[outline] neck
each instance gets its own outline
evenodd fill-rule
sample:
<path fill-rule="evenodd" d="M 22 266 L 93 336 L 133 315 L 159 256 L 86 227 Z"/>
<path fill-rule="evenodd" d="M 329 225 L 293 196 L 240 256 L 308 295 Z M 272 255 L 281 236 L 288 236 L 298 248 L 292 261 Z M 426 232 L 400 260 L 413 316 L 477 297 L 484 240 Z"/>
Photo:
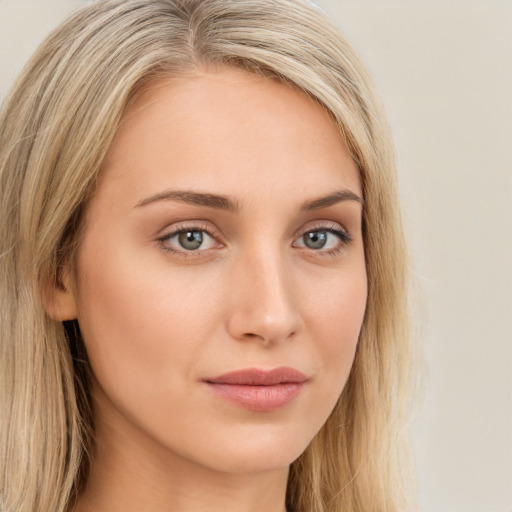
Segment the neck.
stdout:
<path fill-rule="evenodd" d="M 88 484 L 78 500 L 75 512 L 137 512 L 144 510 L 155 512 L 270 512 L 285 512 L 285 499 L 287 472 L 270 472 L 261 474 L 243 475 L 215 474 L 214 472 L 191 470 L 187 471 L 186 464 L 176 464 L 165 473 L 148 464 L 139 464 L 134 459 L 132 464 L 127 465 L 119 459 L 110 461 L 101 467 L 93 464 Z"/>

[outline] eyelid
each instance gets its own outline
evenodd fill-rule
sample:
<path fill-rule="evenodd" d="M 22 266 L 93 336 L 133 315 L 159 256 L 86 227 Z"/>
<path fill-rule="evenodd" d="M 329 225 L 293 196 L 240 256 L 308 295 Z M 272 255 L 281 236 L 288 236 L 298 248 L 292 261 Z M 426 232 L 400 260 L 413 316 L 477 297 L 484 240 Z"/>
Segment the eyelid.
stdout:
<path fill-rule="evenodd" d="M 166 238 L 170 236 L 179 232 L 190 230 L 191 231 L 204 231 L 208 233 L 213 237 L 218 230 L 212 226 L 210 222 L 200 219 L 196 220 L 192 220 L 178 221 L 172 223 L 168 225 L 160 231 L 157 235 L 158 238 Z"/>
<path fill-rule="evenodd" d="M 319 231 L 323 230 L 328 231 L 334 233 L 342 233 L 351 239 L 352 238 L 348 229 L 347 229 L 341 224 L 337 222 L 331 221 L 324 221 L 320 220 L 305 224 L 300 229 L 296 231 L 295 238 L 298 238 L 306 233 L 313 231 Z"/>

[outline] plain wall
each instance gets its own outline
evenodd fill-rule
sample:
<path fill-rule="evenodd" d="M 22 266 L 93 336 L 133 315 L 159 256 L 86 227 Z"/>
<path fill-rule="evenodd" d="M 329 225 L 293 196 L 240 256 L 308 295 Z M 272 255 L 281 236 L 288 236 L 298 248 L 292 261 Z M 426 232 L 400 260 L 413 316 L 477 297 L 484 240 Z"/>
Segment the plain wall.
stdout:
<path fill-rule="evenodd" d="M 415 442 L 422 505 L 425 512 L 512 512 L 512 2 L 504 0 L 477 1 L 473 0 L 388 1 L 370 0 L 321 0 L 321 4 L 334 18 L 369 64 L 385 102 L 396 139 L 406 222 L 424 311 L 418 317 L 418 329 L 427 365 L 424 402 L 416 424 Z"/>
<path fill-rule="evenodd" d="M 423 512 L 512 512 L 512 2 L 505 0 L 433 0 L 426 2 L 399 0 L 322 0 L 318 2 L 335 20 L 369 64 L 384 100 L 396 138 L 406 223 L 417 275 L 419 313 L 416 326 L 428 366 L 423 403 L 415 425 L 415 445 Z M 77 0 L 0 0 L 0 100 L 37 44 L 71 9 L 86 2 Z"/>

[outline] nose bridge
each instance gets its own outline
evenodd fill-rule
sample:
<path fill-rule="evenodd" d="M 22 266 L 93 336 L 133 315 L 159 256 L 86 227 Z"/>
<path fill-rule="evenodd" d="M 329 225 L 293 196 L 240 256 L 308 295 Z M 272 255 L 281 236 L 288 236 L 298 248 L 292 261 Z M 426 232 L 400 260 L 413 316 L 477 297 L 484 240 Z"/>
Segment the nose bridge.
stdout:
<path fill-rule="evenodd" d="M 237 261 L 233 276 L 233 307 L 229 321 L 229 329 L 232 335 L 238 339 L 256 338 L 266 343 L 277 342 L 289 338 L 296 333 L 300 325 L 300 317 L 293 291 L 293 277 L 287 265 L 283 252 L 277 247 L 267 247 L 245 253 Z"/>

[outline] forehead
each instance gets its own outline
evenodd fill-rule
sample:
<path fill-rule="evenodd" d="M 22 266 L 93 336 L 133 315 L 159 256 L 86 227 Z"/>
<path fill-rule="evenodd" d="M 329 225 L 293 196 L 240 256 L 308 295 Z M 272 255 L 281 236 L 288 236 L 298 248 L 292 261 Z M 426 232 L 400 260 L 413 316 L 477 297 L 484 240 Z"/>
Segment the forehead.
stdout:
<path fill-rule="evenodd" d="M 251 191 L 274 190 L 284 192 L 293 185 L 294 190 L 321 194 L 328 185 L 350 187 L 355 193 L 360 193 L 359 173 L 346 148 L 337 126 L 325 109 L 296 87 L 236 69 L 222 67 L 199 70 L 184 77 L 156 81 L 140 90 L 125 114 L 104 162 L 99 184 L 114 180 L 122 190 L 135 178 L 139 181 L 135 188 L 138 195 L 154 193 L 166 186 L 201 189 L 214 193 L 230 193 L 242 197 Z"/>

